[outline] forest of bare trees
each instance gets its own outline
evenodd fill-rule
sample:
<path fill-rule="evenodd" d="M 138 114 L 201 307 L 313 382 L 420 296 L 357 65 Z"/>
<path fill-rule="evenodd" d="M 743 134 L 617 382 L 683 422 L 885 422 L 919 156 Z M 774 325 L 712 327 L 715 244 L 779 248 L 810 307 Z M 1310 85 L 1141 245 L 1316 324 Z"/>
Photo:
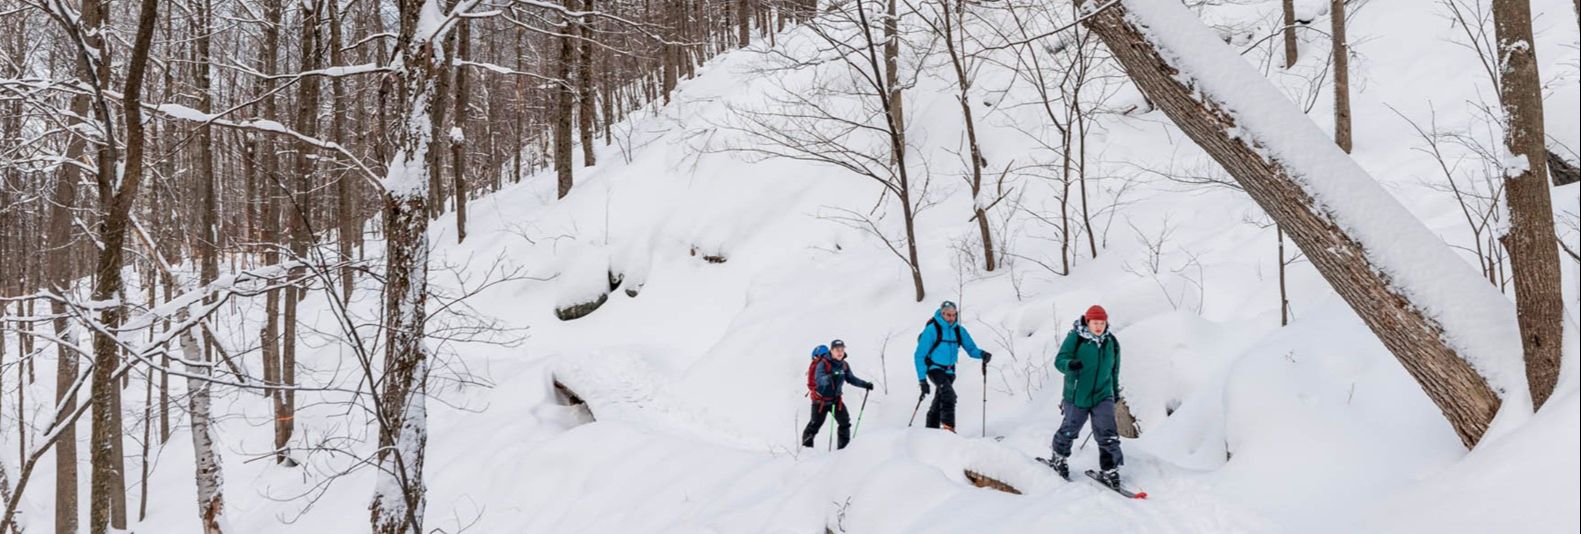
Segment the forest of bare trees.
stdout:
<path fill-rule="evenodd" d="M 368 414 L 374 436 L 359 462 L 378 479 L 367 500 L 370 529 L 382 533 L 424 533 L 427 408 L 432 357 L 429 224 L 453 216 L 457 241 L 467 240 L 468 202 L 537 173 L 553 177 L 557 199 L 573 195 L 624 117 L 663 103 L 711 57 L 744 46 L 771 57 L 769 73 L 836 68 L 838 84 L 772 95 L 764 108 L 740 109 L 718 127 L 751 140 L 722 149 L 763 159 L 786 158 L 825 164 L 874 186 L 880 202 L 871 212 L 840 211 L 830 218 L 875 236 L 906 268 L 915 302 L 928 297 L 923 260 L 915 223 L 934 180 L 959 179 L 970 193 L 970 209 L 949 215 L 975 224 L 974 263 L 994 272 L 1019 256 L 995 222 L 1015 210 L 1052 229 L 1050 273 L 1068 276 L 1079 256 L 1096 259 L 1105 245 L 1088 195 L 1099 174 L 1088 145 L 1097 116 L 1159 111 L 1229 173 L 1223 183 L 1245 192 L 1267 213 L 1278 238 L 1281 325 L 1290 321 L 1285 275 L 1287 237 L 1421 385 L 1467 447 L 1476 445 L 1502 404 L 1501 395 L 1434 317 L 1381 273 L 1365 245 L 1292 178 L 1295 172 L 1241 138 L 1226 103 L 1198 90 L 1151 35 L 1126 16 L 1126 1 L 1079 0 L 1054 6 L 1065 26 L 1038 34 L 1052 16 L 1013 2 L 1001 7 L 1018 26 L 970 34 L 968 1 L 914 0 L 20 0 L 0 6 L 0 333 L 0 382 L 33 383 L 41 363 L 51 363 L 56 395 L 43 413 L 23 411 L 25 387 L 1 387 L 0 432 L 16 435 L 18 468 L 0 465 L 1 533 L 22 530 L 21 496 L 51 493 L 56 534 L 125 530 L 147 504 L 150 450 L 186 426 L 194 455 L 159 468 L 193 470 L 196 515 L 207 534 L 225 531 L 227 487 L 216 439 L 215 396 L 239 392 L 268 399 L 274 448 L 258 460 L 293 468 L 310 447 L 297 423 L 298 393 L 326 389 L 300 380 L 299 356 L 308 350 L 301 304 L 311 296 L 325 299 L 360 377 L 347 410 Z M 1486 45 L 1504 59 L 1489 75 L 1497 86 L 1506 149 L 1527 163 L 1504 168 L 1498 194 L 1466 213 L 1484 279 L 1511 282 L 1531 398 L 1540 407 L 1558 380 L 1564 308 L 1547 174 L 1554 154 L 1544 143 L 1542 96 L 1526 0 L 1496 0 L 1490 13 L 1498 34 Z M 978 133 L 989 110 L 974 89 L 991 52 L 1012 50 L 1016 63 L 1002 66 L 1039 97 L 1021 110 L 1049 123 L 1053 135 L 1029 132 L 1045 157 L 989 160 Z M 962 126 L 958 165 L 942 170 L 921 164 L 908 134 L 917 55 L 940 54 Z M 1346 154 L 1353 149 L 1346 1 L 1329 3 L 1334 143 Z M 1289 69 L 1301 59 L 1292 0 L 1283 0 L 1282 25 L 1269 37 Z M 792 24 L 806 24 L 816 61 L 761 46 Z M 1019 176 L 1054 183 L 1056 211 L 1031 210 L 1014 189 Z M 216 315 L 241 305 L 258 308 L 244 341 L 221 337 Z M 1107 105 L 1122 77 L 1099 66 L 1120 65 L 1144 98 L 1127 110 Z M 377 300 L 378 318 L 360 323 L 346 311 L 358 297 Z M 1506 205 L 1510 228 L 1498 236 L 1487 219 Z M 38 469 L 53 470 L 54 488 L 29 487 Z M 148 398 L 149 410 L 127 410 L 127 394 Z"/>
<path fill-rule="evenodd" d="M 613 142 L 610 126 L 636 109 L 662 100 L 705 59 L 807 16 L 806 5 L 754 0 L 637 1 L 315 0 L 26 0 L 0 8 L 0 235 L 0 315 L 21 346 L 0 348 L 6 366 L 28 381 L 46 348 L 57 362 L 57 409 L 29 421 L 17 415 L 23 469 L 8 476 L 5 530 L 16 524 L 15 507 L 39 459 L 52 450 L 57 486 L 54 490 L 57 533 L 78 532 L 79 506 L 89 509 L 88 533 L 126 528 L 132 479 L 125 450 L 133 415 L 159 421 L 151 440 L 168 440 L 172 425 L 191 425 L 200 519 L 208 533 L 223 528 L 225 489 L 209 428 L 209 390 L 233 387 L 269 397 L 274 408 L 275 462 L 294 465 L 300 302 L 313 292 L 337 293 L 342 302 L 364 287 L 385 298 L 383 333 L 363 341 L 384 355 L 364 367 L 369 376 L 360 392 L 378 421 L 380 446 L 370 462 L 389 480 L 371 499 L 372 525 L 379 532 L 422 532 L 422 483 L 427 222 L 452 213 L 465 240 L 466 200 L 553 165 L 564 197 L 572 189 L 577 167 L 595 165 L 593 144 Z M 215 337 L 210 315 L 231 299 L 261 300 L 266 313 L 252 343 L 240 347 Z M 136 385 L 147 386 L 155 413 L 123 413 L 121 400 Z M 77 434 L 91 431 L 87 479 L 77 472 Z M 186 382 L 186 409 L 173 411 L 170 376 Z M 380 265 L 364 251 L 373 239 L 385 242 Z"/>

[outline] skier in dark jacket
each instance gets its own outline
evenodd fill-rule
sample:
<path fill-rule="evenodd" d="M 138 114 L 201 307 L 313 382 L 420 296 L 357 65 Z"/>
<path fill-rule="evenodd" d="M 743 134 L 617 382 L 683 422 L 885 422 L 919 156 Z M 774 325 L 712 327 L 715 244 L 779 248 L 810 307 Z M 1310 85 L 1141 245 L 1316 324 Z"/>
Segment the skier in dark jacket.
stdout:
<path fill-rule="evenodd" d="M 916 369 L 922 396 L 928 395 L 930 379 L 938 390 L 926 416 L 926 428 L 942 428 L 954 433 L 956 396 L 953 386 L 959 351 L 964 350 L 968 356 L 982 360 L 985 365 L 991 360 L 991 353 L 979 349 L 968 332 L 959 326 L 958 310 L 953 302 L 945 300 L 918 336 L 918 343 L 914 355 Z"/>
<path fill-rule="evenodd" d="M 814 349 L 812 363 L 809 370 L 809 395 L 812 400 L 811 418 L 802 435 L 802 446 L 813 447 L 813 441 L 831 410 L 837 423 L 837 434 L 838 448 L 843 449 L 849 443 L 851 429 L 849 413 L 843 402 L 843 386 L 847 383 L 866 390 L 873 390 L 873 384 L 854 375 L 846 361 L 845 343 L 837 338 L 828 346 L 821 345 Z"/>
<path fill-rule="evenodd" d="M 1061 345 L 1054 366 L 1065 376 L 1062 402 L 1063 422 L 1052 438 L 1053 454 L 1049 462 L 1064 478 L 1069 476 L 1067 460 L 1072 444 L 1089 418 L 1100 449 L 1101 478 L 1104 483 L 1115 488 L 1119 487 L 1118 467 L 1124 463 L 1115 416 L 1115 404 L 1119 397 L 1120 344 L 1114 334 L 1108 330 L 1106 310 L 1094 304 L 1075 324 Z"/>

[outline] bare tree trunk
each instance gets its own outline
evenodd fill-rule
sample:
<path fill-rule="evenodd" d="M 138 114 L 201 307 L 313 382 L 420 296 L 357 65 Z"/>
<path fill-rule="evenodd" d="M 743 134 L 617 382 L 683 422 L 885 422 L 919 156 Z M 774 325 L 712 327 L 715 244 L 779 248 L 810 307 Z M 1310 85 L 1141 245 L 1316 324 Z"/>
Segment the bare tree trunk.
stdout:
<path fill-rule="evenodd" d="M 273 142 L 266 136 L 258 136 L 255 151 L 258 164 L 254 166 L 259 178 L 258 189 L 261 199 L 260 241 L 263 248 L 263 262 L 267 265 L 279 264 L 279 216 L 278 212 L 280 187 L 275 175 L 276 151 Z M 261 330 L 260 344 L 263 380 L 267 386 L 279 385 L 280 334 L 279 325 L 280 303 L 280 290 L 270 290 L 265 297 L 265 320 Z M 262 32 L 262 49 L 260 53 L 263 71 L 272 74 L 278 74 L 279 35 L 283 11 L 283 0 L 266 0 L 263 5 L 265 23 Z M 264 117 L 276 117 L 277 106 L 275 95 L 261 96 L 273 91 L 274 83 L 270 78 L 261 79 L 259 89 Z M 261 391 L 271 400 L 274 417 L 279 417 L 281 408 L 278 389 L 267 387 Z"/>
<path fill-rule="evenodd" d="M 1074 116 L 1075 102 L 1074 98 L 1066 107 L 1067 113 L 1067 120 L 1066 125 L 1061 131 L 1062 147 L 1061 151 L 1062 165 L 1062 190 L 1060 198 L 1060 215 L 1061 241 L 1060 245 L 1063 274 L 1068 276 L 1071 271 L 1071 227 L 1069 219 L 1069 208 L 1071 192 L 1073 158 L 1071 154 L 1073 147 L 1071 130 L 1074 126 Z"/>
<path fill-rule="evenodd" d="M 338 233 L 337 238 L 338 252 L 341 261 L 349 263 L 340 270 L 342 299 L 349 301 L 353 292 L 355 269 L 350 264 L 355 235 L 360 234 L 361 222 L 355 211 L 356 197 L 355 182 L 343 172 L 336 177 Z M 346 111 L 350 104 L 344 84 L 340 77 L 330 78 L 332 100 L 332 139 L 339 143 L 346 143 Z M 329 56 L 331 65 L 344 65 L 342 54 L 341 16 L 339 10 L 339 1 L 327 1 L 330 37 Z"/>
<path fill-rule="evenodd" d="M 751 0 L 738 0 L 737 5 L 738 45 L 743 48 L 750 46 L 751 42 L 751 22 L 754 16 L 752 7 Z"/>
<path fill-rule="evenodd" d="M 223 496 L 223 478 L 219 453 L 215 450 L 210 419 L 210 383 L 206 380 L 211 368 L 207 366 L 187 366 L 188 371 L 196 376 L 187 378 L 188 402 L 190 417 L 190 429 L 194 447 L 197 494 L 197 507 L 204 534 L 222 534 L 224 501 Z M 208 353 L 200 349 L 189 330 L 181 335 L 180 344 L 185 359 L 206 362 L 214 361 Z M 184 309 L 177 313 L 185 315 Z"/>
<path fill-rule="evenodd" d="M 1289 311 L 1289 301 L 1287 292 L 1286 275 L 1285 242 L 1283 229 L 1276 224 L 1276 234 L 1278 242 L 1278 280 L 1280 295 L 1280 326 L 1288 326 L 1290 316 Z"/>
<path fill-rule="evenodd" d="M 55 452 L 55 533 L 60 534 L 76 534 L 78 525 L 78 475 L 76 425 L 66 425 L 61 429 Z M 73 165 L 71 170 L 64 170 L 55 195 L 56 202 L 52 216 L 50 241 L 54 249 L 50 254 L 52 284 L 55 291 L 64 294 L 71 288 L 69 236 L 71 207 L 74 203 L 74 185 L 66 185 L 75 181 L 76 169 Z M 63 414 L 76 409 L 76 396 L 69 391 L 79 374 L 77 354 L 63 345 L 76 342 L 72 327 L 64 316 L 67 311 L 61 302 L 52 300 L 54 334 L 62 344 L 57 350 L 56 402 Z M 82 108 L 86 112 L 86 99 L 82 98 L 84 104 Z"/>
<path fill-rule="evenodd" d="M 559 51 L 555 66 L 555 92 L 556 96 L 553 131 L 554 143 L 554 161 L 558 182 L 558 198 L 564 198 L 573 187 L 572 144 L 573 115 L 576 104 L 572 76 L 576 53 L 576 44 L 571 18 L 561 16 L 565 35 L 559 39 Z"/>
<path fill-rule="evenodd" d="M 1298 43 L 1295 33 L 1296 20 L 1294 13 L 1294 0 L 1282 0 L 1283 22 L 1284 26 L 1282 30 L 1285 61 L 1285 68 L 1291 68 L 1296 64 L 1299 58 Z"/>
<path fill-rule="evenodd" d="M 996 266 L 992 237 L 982 198 L 982 171 L 985 163 L 977 137 L 969 93 L 972 81 L 966 70 L 964 45 L 966 41 L 962 5 L 950 6 L 951 0 L 939 0 L 937 10 L 943 24 L 939 25 L 956 78 L 958 91 L 957 98 L 962 114 L 969 150 L 971 177 L 970 181 L 974 214 L 972 218 L 977 220 L 984 257 L 985 270 L 992 272 Z M 957 28 L 961 34 L 960 43 L 956 43 Z M 954 23 L 958 20 L 963 25 L 958 28 Z"/>
<path fill-rule="evenodd" d="M 103 216 L 99 226 L 99 240 L 103 247 L 98 254 L 93 299 L 98 302 L 111 302 L 122 293 L 123 249 L 131 206 L 143 175 L 144 124 L 142 119 L 141 92 L 150 50 L 150 44 L 158 12 L 158 0 L 143 0 L 140 8 L 134 47 L 126 68 L 122 109 L 125 119 L 125 158 L 118 174 L 115 150 L 110 142 L 101 145 L 98 178 Z M 115 340 L 101 331 L 94 334 L 94 362 L 92 383 L 93 421 L 91 452 L 93 470 L 90 527 L 90 534 L 104 534 L 109 526 L 125 530 L 124 460 L 119 456 L 117 444 L 123 437 L 118 415 L 120 408 L 116 371 L 120 364 L 119 350 Z M 119 305 L 103 307 L 98 320 L 106 329 L 120 326 L 124 309 Z M 106 121 L 109 113 L 101 113 L 101 122 Z"/>
<path fill-rule="evenodd" d="M 194 447 L 198 513 L 204 534 L 221 534 L 220 526 L 223 508 L 222 477 L 218 455 L 214 450 L 210 427 L 209 382 L 196 378 L 187 378 L 190 431 Z M 219 225 L 216 180 L 210 127 L 200 127 L 198 144 L 198 169 L 202 207 L 202 221 L 198 243 L 200 270 L 199 287 L 204 286 L 218 278 Z M 212 0 L 196 0 L 199 33 L 196 37 L 195 71 L 199 94 L 201 111 L 209 113 L 212 109 L 214 98 L 211 88 L 210 30 L 213 19 Z M 180 336 L 180 347 L 185 359 L 207 362 L 213 361 L 212 348 L 198 349 L 190 331 Z M 207 376 L 210 366 L 188 366 L 188 372 Z M 184 308 L 178 318 L 185 323 Z M 167 380 L 169 373 L 161 373 Z"/>
<path fill-rule="evenodd" d="M 71 252 L 73 212 L 77 197 L 76 186 L 81 177 L 80 166 L 62 164 L 53 197 L 49 233 L 48 274 L 52 291 L 62 294 L 72 294 L 75 276 Z M 74 534 L 78 532 L 79 512 L 78 462 L 76 425 L 68 424 L 61 428 L 55 451 L 55 508 L 54 521 L 56 534 Z M 77 408 L 76 396 L 70 391 L 79 374 L 78 355 L 66 347 L 76 341 L 72 326 L 65 317 L 67 310 L 62 302 L 51 299 L 53 334 L 61 341 L 57 346 L 56 401 L 61 413 L 69 413 Z M 92 30 L 100 27 L 103 7 L 99 0 L 83 1 L 80 22 L 83 27 Z M 71 104 L 72 124 L 81 125 L 80 117 L 87 117 L 90 109 L 90 97 L 84 93 L 73 96 Z M 82 160 L 87 145 L 82 136 L 70 136 L 65 153 L 66 160 Z M 76 63 L 80 81 L 90 84 L 94 78 L 92 65 L 80 58 Z M 95 49 L 100 47 L 99 33 L 90 31 L 85 37 L 87 44 Z"/>
<path fill-rule="evenodd" d="M 296 465 L 289 455 L 289 441 L 294 433 L 295 395 L 295 379 L 298 309 L 305 292 L 301 287 L 293 285 L 285 288 L 282 347 L 280 364 L 281 384 L 286 388 L 279 391 L 279 408 L 275 418 L 275 447 L 277 464 Z M 315 182 L 316 164 L 310 155 L 315 147 L 302 142 L 297 149 L 296 168 L 293 174 L 290 209 L 286 211 L 290 221 L 290 249 L 295 261 L 305 261 L 311 236 L 311 199 L 308 184 Z M 319 26 L 323 1 L 302 2 L 300 63 L 302 70 L 316 70 L 320 64 Z M 298 82 L 296 130 L 307 136 L 316 138 L 319 88 L 318 77 L 309 75 Z M 294 268 L 291 273 L 292 278 L 302 278 L 304 268 Z"/>
<path fill-rule="evenodd" d="M 467 138 L 463 130 L 468 121 L 469 90 L 466 69 L 457 66 L 455 70 L 455 93 L 454 130 L 459 133 L 450 139 L 452 155 L 454 197 L 456 215 L 457 243 L 463 242 L 466 236 L 468 189 L 466 178 Z M 470 57 L 471 36 L 469 19 L 458 20 L 457 34 L 458 48 L 456 53 L 459 61 L 467 61 Z"/>
<path fill-rule="evenodd" d="M 904 160 L 905 136 L 905 120 L 902 92 L 900 85 L 898 60 L 899 48 L 897 0 L 887 0 L 886 16 L 883 22 L 883 50 L 885 85 L 889 92 L 889 116 L 892 121 L 892 135 L 898 135 L 898 147 L 892 155 L 892 161 L 899 165 Z"/>
<path fill-rule="evenodd" d="M 663 67 L 662 80 L 662 92 L 665 105 L 671 104 L 672 93 L 678 82 L 680 55 L 680 46 L 672 43 L 681 39 L 680 27 L 681 11 L 680 2 L 662 2 L 658 9 L 663 11 L 662 17 L 665 21 L 665 36 L 668 42 L 661 45 L 661 51 Z"/>
<path fill-rule="evenodd" d="M 1084 21 L 1104 41 L 1142 92 L 1212 157 L 1221 164 L 1306 253 L 1311 262 L 1396 357 L 1443 412 L 1467 448 L 1476 445 L 1502 402 L 1486 382 L 1454 349 L 1446 344 L 1443 328 L 1392 286 L 1378 271 L 1366 249 L 1332 219 L 1280 163 L 1263 157 L 1241 136 L 1230 135 L 1237 127 L 1221 103 L 1205 93 L 1192 88 L 1190 73 L 1180 72 L 1146 35 L 1134 25 L 1122 1 Z"/>
<path fill-rule="evenodd" d="M 399 32 L 396 44 L 405 67 L 400 80 L 401 126 L 398 132 L 396 157 L 385 180 L 385 229 L 387 242 L 385 302 L 386 350 L 382 392 L 374 408 L 380 426 L 375 492 L 370 503 L 371 530 L 376 534 L 422 534 L 425 503 L 423 472 L 427 427 L 425 397 L 428 360 L 425 346 L 427 251 L 427 223 L 425 202 L 428 197 L 428 174 L 436 170 L 427 167 L 432 115 L 440 69 L 433 54 L 438 36 L 418 34 L 417 27 L 420 12 L 437 9 L 432 0 L 399 0 Z"/>
<path fill-rule="evenodd" d="M 1547 152 L 1545 144 L 1542 90 L 1533 42 L 1530 7 L 1527 0 L 1493 0 L 1493 11 L 1499 54 L 1503 59 L 1500 89 L 1500 98 L 1506 122 L 1505 143 L 1509 151 L 1525 161 L 1524 165 L 1506 164 L 1504 180 L 1511 225 L 1501 241 L 1509 251 L 1528 383 L 1534 408 L 1542 406 L 1554 389 L 1560 367 L 1564 312 L 1560 270 L 1547 177 Z"/>
<path fill-rule="evenodd" d="M 12 486 L 11 477 L 9 471 L 5 466 L 3 462 L 0 462 L 0 498 L 9 503 L 13 500 L 14 494 L 12 490 Z M 21 530 L 20 524 L 12 524 L 15 521 L 14 512 L 8 512 L 3 519 L 4 526 L 16 534 L 20 534 Z"/>
<path fill-rule="evenodd" d="M 898 85 L 898 41 L 895 11 L 895 0 L 888 0 L 887 15 L 884 23 L 883 63 L 873 56 L 877 44 L 873 40 L 865 6 L 862 1 L 858 0 L 857 10 L 873 76 L 877 78 L 881 69 L 885 83 L 878 85 L 878 99 L 885 116 L 891 151 L 891 161 L 894 166 L 898 183 L 898 199 L 901 204 L 907 243 L 907 262 L 913 279 L 915 300 L 921 303 L 926 294 L 920 268 L 915 230 L 915 208 L 906 154 L 904 127 L 905 121 L 901 104 L 901 91 Z"/>
<path fill-rule="evenodd" d="M 443 213 L 446 195 L 443 176 L 445 148 L 448 143 L 447 113 L 449 105 L 451 73 L 452 69 L 447 67 L 449 62 L 447 57 L 446 65 L 442 65 L 436 76 L 436 91 L 432 108 L 432 119 L 431 148 L 428 152 L 429 158 L 429 198 L 427 205 L 431 219 L 438 220 Z M 457 0 L 446 0 L 441 6 L 455 4 Z M 436 42 L 434 46 L 439 47 L 442 43 Z"/>
<path fill-rule="evenodd" d="M 1090 257 L 1096 259 L 1098 255 L 1096 241 L 1096 234 L 1093 230 L 1090 216 L 1087 182 L 1086 150 L 1089 116 L 1081 107 L 1079 88 L 1085 84 L 1087 69 L 1087 65 L 1084 59 L 1078 59 L 1078 67 L 1079 75 L 1078 89 L 1074 94 L 1072 105 L 1076 111 L 1073 124 L 1076 129 L 1076 137 L 1079 142 L 1077 150 L 1077 174 L 1081 203 L 1081 216 L 1083 227 L 1089 246 Z M 1078 58 L 1084 54 L 1078 46 Z"/>
<path fill-rule="evenodd" d="M 1331 0 L 1333 62 L 1334 71 L 1335 127 L 1335 140 L 1339 147 L 1347 153 L 1352 151 L 1352 136 L 1350 95 L 1348 79 L 1348 44 L 1346 36 L 1345 0 Z"/>
<path fill-rule="evenodd" d="M 143 433 L 141 441 L 138 520 L 142 521 L 146 519 L 150 470 L 151 431 L 153 424 L 153 416 L 152 409 L 154 376 L 151 370 L 145 377 L 145 402 L 143 422 Z M 154 332 L 150 328 L 150 339 Z M 151 288 L 153 284 L 149 284 Z"/>
<path fill-rule="evenodd" d="M 594 153 L 595 97 L 596 88 L 593 65 L 594 58 L 593 31 L 590 23 L 585 17 L 577 20 L 577 34 L 582 39 L 578 44 L 580 58 L 577 61 L 576 86 L 577 116 L 584 166 L 592 166 L 596 164 L 596 157 Z M 594 10 L 594 0 L 581 0 L 581 10 L 590 12 Z"/>

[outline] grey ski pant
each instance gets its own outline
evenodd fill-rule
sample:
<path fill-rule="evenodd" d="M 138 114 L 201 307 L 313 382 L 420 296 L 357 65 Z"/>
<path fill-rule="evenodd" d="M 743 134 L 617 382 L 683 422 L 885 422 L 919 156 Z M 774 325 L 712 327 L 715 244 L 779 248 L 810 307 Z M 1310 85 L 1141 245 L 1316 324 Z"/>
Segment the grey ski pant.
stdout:
<path fill-rule="evenodd" d="M 1079 408 L 1068 402 L 1062 402 L 1063 422 L 1053 436 L 1052 445 L 1054 453 L 1067 458 L 1071 452 L 1071 447 L 1082 428 L 1090 418 L 1100 450 L 1100 465 L 1102 469 L 1112 469 L 1124 464 L 1116 423 L 1113 398 L 1108 398 L 1101 401 L 1091 408 Z"/>

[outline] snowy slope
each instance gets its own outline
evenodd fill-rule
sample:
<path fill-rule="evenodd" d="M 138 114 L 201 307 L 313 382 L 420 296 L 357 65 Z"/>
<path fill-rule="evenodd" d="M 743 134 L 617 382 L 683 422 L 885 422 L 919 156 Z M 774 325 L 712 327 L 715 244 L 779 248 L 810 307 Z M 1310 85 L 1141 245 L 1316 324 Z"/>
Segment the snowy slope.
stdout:
<path fill-rule="evenodd" d="M 1560 389 L 1538 415 L 1512 423 L 1469 454 L 1403 369 L 1307 264 L 1295 263 L 1288 278 L 1296 319 L 1280 329 L 1274 234 L 1253 202 L 1234 190 L 1188 187 L 1140 170 L 1208 172 L 1212 164 L 1158 113 L 1101 115 L 1089 145 L 1098 258 L 1089 258 L 1081 235 L 1071 275 L 1060 277 L 1038 263 L 1058 264 L 1058 235 L 1024 211 L 1057 208 L 1055 182 L 1018 175 L 1025 210 L 990 215 L 1011 256 L 995 273 L 955 251 L 977 246 L 968 190 L 958 175 L 961 129 L 949 74 L 924 73 L 907 97 L 910 143 L 930 175 L 930 206 L 917 220 L 928 299 L 913 303 L 909 274 L 879 240 L 829 219 L 836 209 L 866 212 L 877 199 L 877 186 L 832 168 L 721 151 L 732 107 L 760 106 L 774 91 L 799 89 L 807 77 L 778 78 L 760 71 L 772 59 L 757 49 L 724 54 L 681 85 L 671 106 L 648 110 L 618 126 L 616 146 L 598 146 L 600 166 L 579 170 L 571 196 L 557 202 L 552 174 L 539 175 L 471 204 L 468 240 L 457 246 L 450 218 L 433 225 L 433 285 L 442 298 L 478 290 L 457 313 L 436 313 L 435 327 L 457 339 L 437 341 L 427 470 L 429 527 L 451 532 L 1082 532 L 1575 532 L 1581 511 L 1581 451 L 1574 309 Z M 1353 18 L 1356 163 L 1469 262 L 1470 235 L 1453 197 L 1432 187 L 1443 178 L 1400 113 L 1424 121 L 1431 103 L 1441 127 L 1474 130 L 1480 120 L 1467 103 L 1493 95 L 1471 75 L 1477 61 L 1432 2 L 1367 2 Z M 258 395 L 217 388 L 215 405 L 232 533 L 363 531 L 373 477 L 356 459 L 372 450 L 373 431 L 343 393 L 303 393 L 293 469 L 273 465 L 269 405 Z M 1077 314 L 1095 302 L 1107 307 L 1126 352 L 1122 383 L 1144 435 L 1126 442 L 1126 479 L 1153 495 L 1145 503 L 1122 500 L 1084 480 L 1067 484 L 1030 459 L 1045 454 L 1058 417 L 1059 382 L 1051 354 Z M 917 395 L 911 357 L 915 337 L 940 299 L 961 302 L 965 328 L 996 357 L 986 376 L 975 359 L 960 367 L 960 436 L 907 427 Z M 797 447 L 807 416 L 804 376 L 809 349 L 836 337 L 847 340 L 855 373 L 876 383 L 851 448 L 835 453 Z M 1051 132 L 1029 86 L 1002 66 L 985 65 L 973 97 L 981 99 L 979 128 L 990 170 L 1039 158 L 1037 138 Z M 1552 79 L 1547 128 L 1558 141 L 1578 147 L 1577 33 L 1568 1 L 1534 1 L 1544 77 Z M 190 442 L 183 426 L 154 459 L 148 515 L 134 531 L 195 533 Z M 324 302 L 315 296 L 304 303 L 304 383 L 356 387 L 358 376 Z M 1270 27 L 1278 2 L 1252 2 L 1202 13 L 1219 26 Z M 39 471 L 24 505 L 30 531 L 49 531 L 52 472 Z M 1318 91 L 1308 116 L 1328 129 L 1327 90 L 1276 72 L 1270 76 L 1296 100 Z M 604 293 L 610 272 L 625 276 L 603 306 L 585 318 L 561 322 L 553 309 Z M 228 319 L 237 346 L 256 344 L 259 303 L 247 303 Z M 1019 496 L 974 488 L 962 473 L 970 468 L 1023 490 Z M 1300 69 L 1321 69 L 1328 41 L 1308 31 Z M 1556 212 L 1580 213 L 1577 185 L 1555 190 Z M 355 296 L 353 313 L 374 319 L 379 309 L 376 289 Z M 1566 303 L 1576 305 L 1581 271 L 1565 259 Z M 1116 109 L 1136 97 L 1117 77 L 1107 90 Z M 556 379 L 589 403 L 565 407 L 552 385 Z M 809 45 L 802 29 L 779 35 L 781 51 Z M 1096 467 L 1096 448 L 1088 443 L 1075 454 L 1076 469 Z M 1245 56 L 1260 67 L 1270 50 L 1262 45 Z M 1146 242 L 1167 233 L 1155 257 Z M 909 69 L 941 61 L 912 57 Z"/>

